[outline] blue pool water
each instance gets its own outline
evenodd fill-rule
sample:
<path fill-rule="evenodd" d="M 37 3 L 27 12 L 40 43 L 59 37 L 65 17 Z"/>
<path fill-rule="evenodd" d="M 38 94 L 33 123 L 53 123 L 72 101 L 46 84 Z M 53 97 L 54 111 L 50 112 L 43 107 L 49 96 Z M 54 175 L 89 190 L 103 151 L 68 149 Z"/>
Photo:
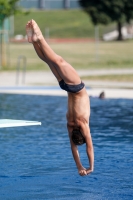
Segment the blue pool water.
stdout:
<path fill-rule="evenodd" d="M 110 99 L 100 100 L 96 98 L 91 98 L 91 114 L 90 123 L 95 153 L 95 170 L 90 176 L 82 177 L 78 175 L 76 167 L 72 157 L 66 126 L 66 122 L 65 115 L 67 107 L 67 97 L 36 96 L 22 95 L 14 95 L 0 94 L 0 118 L 22 119 L 29 120 L 36 120 L 42 122 L 42 126 L 21 127 L 0 129 L 0 200 L 51 200 L 55 199 L 60 200 L 133 200 L 133 100 L 119 99 Z M 79 148 L 81 159 L 85 167 L 88 167 L 88 163 L 85 151 L 85 145 Z"/>

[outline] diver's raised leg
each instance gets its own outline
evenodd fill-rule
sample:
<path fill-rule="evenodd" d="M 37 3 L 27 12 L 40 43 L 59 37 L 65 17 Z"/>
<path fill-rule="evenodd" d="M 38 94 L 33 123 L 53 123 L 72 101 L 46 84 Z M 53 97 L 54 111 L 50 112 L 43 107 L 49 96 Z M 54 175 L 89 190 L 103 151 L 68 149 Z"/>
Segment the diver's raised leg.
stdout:
<path fill-rule="evenodd" d="M 39 45 L 43 54 L 48 61 L 49 62 L 51 63 L 52 67 L 54 67 L 57 71 L 60 77 L 68 84 L 79 84 L 81 82 L 80 78 L 74 68 L 68 63 L 60 56 L 55 53 L 47 43 L 42 34 L 39 27 L 38 27 L 37 23 L 33 20 L 30 21 L 30 22 L 33 29 L 33 36 L 32 38 L 33 42 L 37 42 Z"/>
<path fill-rule="evenodd" d="M 48 64 L 49 67 L 54 75 L 58 81 L 58 82 L 62 80 L 62 79 L 59 74 L 58 72 L 51 62 L 47 59 L 46 58 L 43 54 L 39 45 L 37 42 L 34 42 L 32 43 L 36 52 L 40 58 L 41 59 Z"/>
<path fill-rule="evenodd" d="M 33 41 L 33 30 L 29 21 L 26 26 L 26 30 L 28 41 L 28 42 L 33 44 L 35 50 L 40 59 L 41 59 L 48 64 L 51 70 L 59 82 L 62 78 L 59 76 L 59 74 L 56 69 L 52 64 L 44 55 L 41 49 L 39 43 L 38 45 L 37 41 Z"/>

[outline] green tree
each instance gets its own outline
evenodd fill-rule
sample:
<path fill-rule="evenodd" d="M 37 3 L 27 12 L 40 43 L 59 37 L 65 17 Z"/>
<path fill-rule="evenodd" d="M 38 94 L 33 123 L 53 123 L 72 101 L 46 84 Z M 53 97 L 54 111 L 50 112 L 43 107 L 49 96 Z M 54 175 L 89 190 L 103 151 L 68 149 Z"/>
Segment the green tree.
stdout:
<path fill-rule="evenodd" d="M 2 30 L 0 32 L 0 69 L 1 67 L 2 66 L 6 66 L 6 58 L 5 53 L 6 55 L 4 40 L 4 35 L 5 33 L 3 29 L 4 21 L 7 18 L 18 13 L 28 14 L 30 12 L 26 12 L 22 11 L 22 10 L 18 5 L 18 1 L 20 0 L 0 0 L 0 26 Z"/>
<path fill-rule="evenodd" d="M 103 24 L 105 25 L 108 24 L 113 21 L 117 23 L 117 27 L 119 35 L 118 36 L 118 40 L 122 40 L 122 33 L 121 29 L 124 22 L 126 22 L 130 23 L 130 22 L 133 18 L 133 0 L 79 0 L 79 2 L 84 11 L 88 14 L 89 14 L 94 25 Z"/>
<path fill-rule="evenodd" d="M 4 20 L 10 16 L 15 14 L 21 10 L 18 7 L 17 2 L 20 0 L 0 0 L 0 25 L 1 29 L 0 34 L 0 69 L 3 65 L 3 67 L 6 66 L 6 58 L 5 53 L 6 55 L 5 51 L 6 53 L 5 48 L 4 37 L 5 33 L 3 29 L 4 21 Z"/>
<path fill-rule="evenodd" d="M 2 27 L 5 19 L 6 18 L 19 12 L 20 12 L 20 7 L 19 9 L 17 2 L 20 0 L 0 0 L 0 24 Z"/>

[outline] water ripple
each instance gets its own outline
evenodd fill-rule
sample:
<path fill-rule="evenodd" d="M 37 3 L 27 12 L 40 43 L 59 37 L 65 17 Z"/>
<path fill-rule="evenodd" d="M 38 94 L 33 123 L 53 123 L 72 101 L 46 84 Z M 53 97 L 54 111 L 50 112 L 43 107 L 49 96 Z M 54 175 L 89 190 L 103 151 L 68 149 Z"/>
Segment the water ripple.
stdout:
<path fill-rule="evenodd" d="M 65 115 L 67 108 L 67 98 L 63 97 L 16 95 L 0 94 L 0 114 L 1 118 L 21 119 L 30 120 L 37 120 L 42 122 L 42 126 L 38 127 L 21 127 L 1 129 L 0 134 L 0 192 L 0 200 L 7 199 L 13 200 L 15 199 L 19 200 L 24 199 L 28 200 L 47 199 L 85 200 L 92 199 L 90 200 L 120 199 L 127 200 L 133 199 L 133 159 L 132 155 L 133 149 L 133 101 L 124 99 L 110 99 L 100 100 L 95 98 L 91 98 L 91 113 L 90 124 L 95 153 L 95 169 L 94 173 L 86 177 L 81 177 L 78 175 L 76 167 L 72 157 L 66 125 Z M 85 145 L 79 148 L 82 164 L 88 166 L 87 156 L 85 152 Z"/>

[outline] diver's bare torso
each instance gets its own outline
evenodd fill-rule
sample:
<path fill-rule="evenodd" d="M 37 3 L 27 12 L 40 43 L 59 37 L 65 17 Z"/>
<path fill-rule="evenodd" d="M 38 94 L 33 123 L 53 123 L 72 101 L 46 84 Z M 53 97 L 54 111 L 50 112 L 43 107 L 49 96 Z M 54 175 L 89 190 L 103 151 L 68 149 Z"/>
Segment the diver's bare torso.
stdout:
<path fill-rule="evenodd" d="M 68 93 L 68 111 L 66 115 L 67 119 L 68 126 L 71 127 L 75 128 L 79 127 L 78 122 L 78 120 L 80 120 L 87 123 L 88 125 L 90 113 L 90 105 L 89 98 L 87 92 L 85 88 L 83 88 L 80 92 L 76 93 Z"/>

